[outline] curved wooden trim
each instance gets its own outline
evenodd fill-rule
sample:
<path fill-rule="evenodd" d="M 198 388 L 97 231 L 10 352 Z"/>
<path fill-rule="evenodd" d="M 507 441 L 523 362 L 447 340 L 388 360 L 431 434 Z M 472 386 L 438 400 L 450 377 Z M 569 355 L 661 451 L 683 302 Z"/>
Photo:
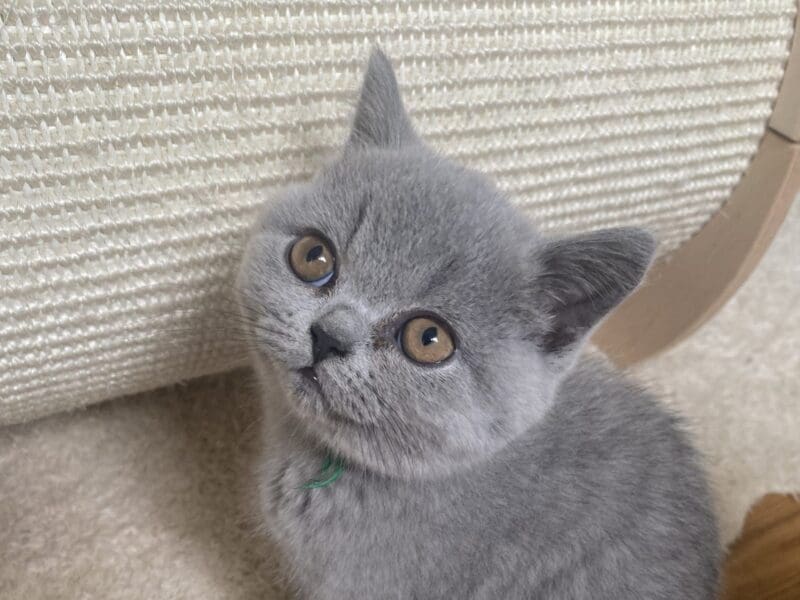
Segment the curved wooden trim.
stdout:
<path fill-rule="evenodd" d="M 758 263 L 774 237 L 800 187 L 800 145 L 768 130 L 750 166 L 730 198 L 699 232 L 676 250 L 657 261 L 651 269 L 645 283 L 610 315 L 594 335 L 593 340 L 618 366 L 628 366 L 662 351 L 690 335 L 723 305 L 746 279 Z"/>
<path fill-rule="evenodd" d="M 628 366 L 663 351 L 689 336 L 722 307 L 753 271 L 774 237 L 800 187 L 800 12 L 796 16 L 792 48 L 768 129 L 751 164 L 729 199 L 699 232 L 676 250 L 657 261 L 650 270 L 645 283 L 610 315 L 594 334 L 593 340 L 618 366 Z"/>

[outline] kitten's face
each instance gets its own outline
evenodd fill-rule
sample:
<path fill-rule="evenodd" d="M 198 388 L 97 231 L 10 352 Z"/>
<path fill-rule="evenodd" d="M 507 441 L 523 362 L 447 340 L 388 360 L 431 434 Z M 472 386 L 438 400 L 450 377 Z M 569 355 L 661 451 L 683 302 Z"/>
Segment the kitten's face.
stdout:
<path fill-rule="evenodd" d="M 572 293 L 551 270 L 545 247 L 528 224 L 482 176 L 443 161 L 417 141 L 405 115 L 388 62 L 378 55 L 371 62 L 351 139 L 341 158 L 308 185 L 293 189 L 268 207 L 252 236 L 237 283 L 245 317 L 252 323 L 257 368 L 269 362 L 284 386 L 286 406 L 318 440 L 349 461 L 386 474 L 410 477 L 441 473 L 483 458 L 535 423 L 548 407 L 567 356 L 586 329 L 580 311 L 572 313 L 560 329 L 552 305 Z M 556 278 L 550 292 L 541 284 L 547 277 Z"/>
<path fill-rule="evenodd" d="M 289 407 L 325 443 L 349 459 L 386 472 L 419 472 L 474 460 L 531 422 L 545 408 L 553 380 L 533 342 L 525 339 L 530 325 L 516 308 L 521 281 L 528 277 L 532 231 L 481 177 L 436 160 L 421 148 L 414 153 L 386 150 L 352 152 L 306 187 L 296 189 L 270 208 L 253 239 L 241 278 L 242 299 L 257 317 L 258 360 L 272 360 L 287 389 Z M 335 262 L 335 275 L 322 287 L 306 282 L 293 269 L 291 248 L 301 239 L 299 270 L 310 250 L 313 259 L 319 252 L 317 239 L 308 247 L 305 236 L 315 233 Z M 315 363 L 312 331 L 320 328 L 343 346 Z"/>

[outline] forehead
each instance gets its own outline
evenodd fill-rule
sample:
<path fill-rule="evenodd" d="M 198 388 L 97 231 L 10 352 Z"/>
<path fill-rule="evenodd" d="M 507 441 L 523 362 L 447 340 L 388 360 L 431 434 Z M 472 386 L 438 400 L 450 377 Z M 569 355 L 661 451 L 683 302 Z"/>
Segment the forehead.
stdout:
<path fill-rule="evenodd" d="M 484 312 L 500 308 L 513 292 L 524 272 L 534 233 L 525 219 L 505 201 L 492 184 L 478 174 L 454 165 L 422 150 L 412 152 L 376 151 L 346 155 L 317 178 L 310 193 L 299 202 L 297 218 L 308 220 L 295 226 L 320 229 L 335 244 L 340 271 L 338 284 L 366 299 L 392 305 L 399 309 L 412 307 L 441 308 L 465 315 L 472 310 Z"/>

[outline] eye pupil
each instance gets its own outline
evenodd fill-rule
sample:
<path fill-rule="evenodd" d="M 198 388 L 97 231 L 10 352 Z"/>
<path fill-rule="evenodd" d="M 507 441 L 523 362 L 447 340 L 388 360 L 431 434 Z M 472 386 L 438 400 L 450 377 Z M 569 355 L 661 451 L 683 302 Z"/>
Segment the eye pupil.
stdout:
<path fill-rule="evenodd" d="M 429 327 L 422 332 L 421 340 L 423 345 L 427 346 L 434 343 L 438 342 L 438 331 L 437 327 Z"/>
<path fill-rule="evenodd" d="M 307 262 L 312 262 L 317 260 L 321 257 L 325 260 L 322 256 L 324 251 L 322 245 L 315 245 L 308 251 L 305 258 Z"/>

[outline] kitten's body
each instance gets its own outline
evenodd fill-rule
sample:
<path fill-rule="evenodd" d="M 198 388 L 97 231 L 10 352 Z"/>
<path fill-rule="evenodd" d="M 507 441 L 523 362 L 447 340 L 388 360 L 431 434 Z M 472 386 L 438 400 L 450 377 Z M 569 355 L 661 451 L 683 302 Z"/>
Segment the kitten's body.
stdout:
<path fill-rule="evenodd" d="M 346 471 L 338 481 L 325 489 L 302 489 L 302 485 L 317 474 L 324 457 L 309 439 L 296 435 L 296 424 L 276 419 L 271 430 L 273 448 L 265 465 L 263 496 L 272 533 L 285 550 L 295 582 L 313 598 L 482 599 L 590 599 L 595 600 L 713 598 L 716 587 L 718 550 L 714 523 L 707 511 L 709 499 L 692 451 L 672 418 L 653 399 L 594 361 L 583 360 L 559 389 L 555 404 L 544 420 L 484 464 L 435 481 L 406 481 L 387 478 L 355 469 Z"/>
<path fill-rule="evenodd" d="M 244 314 L 254 338 L 254 364 L 264 383 L 277 380 L 283 393 L 273 387 L 266 394 L 268 448 L 258 476 L 266 526 L 282 551 L 299 595 L 310 599 L 378 598 L 419 599 L 482 598 L 711 599 L 717 583 L 719 548 L 708 493 L 695 454 L 672 418 L 644 393 L 598 362 L 577 358 L 590 329 L 640 281 L 654 248 L 649 236 L 631 229 L 610 230 L 557 241 L 543 240 L 488 181 L 437 156 L 417 139 L 405 114 L 389 63 L 378 53 L 371 61 L 351 138 L 342 156 L 310 184 L 290 192 L 268 209 L 251 238 L 238 283 Z M 421 364 L 409 359 L 398 333 L 419 310 L 434 315 L 452 329 L 457 350 L 440 364 Z M 309 230 L 318 231 L 336 257 L 336 276 L 320 288 L 298 279 L 287 265 L 287 251 Z M 345 472 L 329 486 L 307 489 L 331 453 L 345 460 Z M 320 357 L 315 330 L 337 343 L 337 351 Z"/>

